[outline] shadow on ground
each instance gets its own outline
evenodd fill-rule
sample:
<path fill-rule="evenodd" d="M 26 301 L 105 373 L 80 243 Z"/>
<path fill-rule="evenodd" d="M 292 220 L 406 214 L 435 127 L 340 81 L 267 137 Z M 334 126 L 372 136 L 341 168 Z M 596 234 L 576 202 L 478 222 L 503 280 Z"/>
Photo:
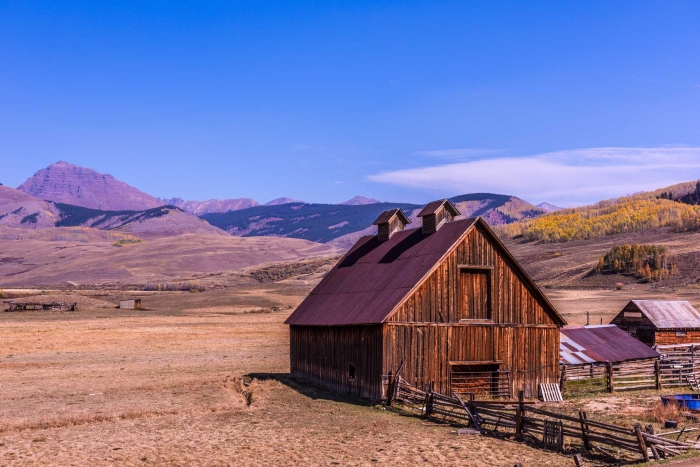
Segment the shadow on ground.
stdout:
<path fill-rule="evenodd" d="M 314 400 L 318 399 L 361 406 L 372 406 L 377 404 L 377 401 L 370 401 L 348 394 L 342 394 L 316 385 L 311 382 L 293 377 L 290 373 L 251 373 L 246 376 L 252 379 L 265 380 L 274 380 L 278 381 L 299 393 Z"/>

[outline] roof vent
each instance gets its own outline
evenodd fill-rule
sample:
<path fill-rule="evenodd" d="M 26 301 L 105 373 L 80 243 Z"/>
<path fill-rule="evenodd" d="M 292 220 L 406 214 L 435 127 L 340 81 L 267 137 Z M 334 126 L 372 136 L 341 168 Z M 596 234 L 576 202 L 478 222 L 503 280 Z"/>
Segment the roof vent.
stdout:
<path fill-rule="evenodd" d="M 377 237 L 380 242 L 389 240 L 394 233 L 404 230 L 407 224 L 411 223 L 410 219 L 405 214 L 400 208 L 396 208 L 382 212 L 372 225 L 378 225 L 378 233 Z"/>
<path fill-rule="evenodd" d="M 417 216 L 422 218 L 422 230 L 424 235 L 431 234 L 438 231 L 444 224 L 453 220 L 457 216 L 461 214 L 455 206 L 447 199 L 430 202 Z"/>

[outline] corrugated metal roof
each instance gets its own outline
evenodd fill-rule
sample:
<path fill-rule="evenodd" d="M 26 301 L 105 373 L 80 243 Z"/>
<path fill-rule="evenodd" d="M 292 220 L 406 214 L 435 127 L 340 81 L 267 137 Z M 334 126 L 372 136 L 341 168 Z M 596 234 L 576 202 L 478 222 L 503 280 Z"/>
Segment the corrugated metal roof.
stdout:
<path fill-rule="evenodd" d="M 286 324 L 321 326 L 373 324 L 383 323 L 401 302 L 477 222 L 489 233 L 490 229 L 479 217 L 446 223 L 440 230 L 429 235 L 424 235 L 421 228 L 397 232 L 387 241 L 379 242 L 376 236 L 363 236 L 329 273 L 324 278 L 287 320 Z M 514 266 L 525 282 L 530 285 L 557 322 L 565 324 L 554 308 L 513 258 Z M 511 259 L 510 255 L 495 235 L 491 234 L 493 241 L 500 246 Z"/>
<path fill-rule="evenodd" d="M 381 213 L 378 218 L 374 221 L 373 225 L 377 225 L 381 223 L 386 223 L 390 222 L 393 217 L 398 214 L 404 224 L 410 224 L 411 222 L 409 218 L 404 213 L 401 208 L 396 208 L 394 209 L 386 210 Z"/>
<path fill-rule="evenodd" d="M 614 325 L 604 325 L 600 326 L 567 326 L 560 329 L 560 361 L 564 364 L 581 364 L 598 362 L 603 363 L 613 363 L 631 360 L 653 358 L 660 357 L 657 352 L 628 334 L 621 329 Z"/>
<path fill-rule="evenodd" d="M 436 212 L 440 206 L 445 205 L 445 208 L 452 213 L 453 216 L 458 216 L 461 214 L 459 211 L 449 199 L 444 199 L 431 202 L 426 205 L 416 217 L 423 217 Z"/>
<path fill-rule="evenodd" d="M 700 313 L 687 301 L 671 301 L 649 300 L 633 300 L 632 302 L 653 323 L 655 327 L 659 329 L 700 328 Z"/>

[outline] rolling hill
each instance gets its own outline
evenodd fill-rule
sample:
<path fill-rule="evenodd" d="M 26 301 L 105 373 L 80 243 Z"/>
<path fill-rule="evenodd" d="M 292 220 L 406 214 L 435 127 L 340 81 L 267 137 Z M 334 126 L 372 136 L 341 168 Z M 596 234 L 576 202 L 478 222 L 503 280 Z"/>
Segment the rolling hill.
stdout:
<path fill-rule="evenodd" d="M 535 218 L 510 224 L 498 228 L 500 235 L 510 237 L 521 237 L 527 241 L 562 242 L 591 239 L 606 236 L 658 229 L 669 229 L 675 232 L 694 231 L 700 230 L 700 206 L 689 204 L 660 197 L 662 193 L 672 192 L 676 196 L 684 196 L 696 189 L 696 181 L 648 192 L 604 201 L 588 206 L 560 210 Z"/>
<path fill-rule="evenodd" d="M 361 235 L 373 232 L 372 223 L 382 211 L 398 207 L 402 208 L 412 220 L 414 226 L 420 226 L 420 220 L 415 217 L 423 205 L 404 203 L 381 203 L 350 205 L 289 203 L 275 206 L 259 206 L 247 209 L 222 213 L 213 213 L 200 216 L 207 222 L 226 231 L 235 236 L 270 236 L 299 238 L 324 243 L 334 242 L 338 246 L 346 246 Z M 490 224 L 499 225 L 541 215 L 545 213 L 531 204 L 512 196 L 482 193 L 458 196 L 450 199 L 466 217 L 483 215 Z M 347 242 L 337 241 L 346 238 Z"/>

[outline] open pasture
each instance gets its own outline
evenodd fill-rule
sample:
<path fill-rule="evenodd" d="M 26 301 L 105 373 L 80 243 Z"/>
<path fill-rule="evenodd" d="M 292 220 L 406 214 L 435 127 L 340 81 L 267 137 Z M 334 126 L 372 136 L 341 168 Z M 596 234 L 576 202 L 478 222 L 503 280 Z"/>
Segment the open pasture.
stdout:
<path fill-rule="evenodd" d="M 0 313 L 0 449 L 0 465 L 348 465 L 516 465 L 572 465 L 571 458 L 518 443 L 485 437 L 458 436 L 453 427 L 434 425 L 296 382 L 288 378 L 288 328 L 282 322 L 303 298 L 311 285 L 276 283 L 252 287 L 192 293 L 176 292 L 143 294 L 145 311 L 98 308 L 67 312 Z M 617 409 L 639 415 L 634 406 L 648 404 L 655 396 L 628 398 L 618 396 L 586 407 L 590 414 L 606 415 Z M 580 303 L 608 302 L 597 293 L 565 291 L 550 295 L 572 322 Z M 118 296 L 100 292 L 98 299 L 115 303 Z"/>

